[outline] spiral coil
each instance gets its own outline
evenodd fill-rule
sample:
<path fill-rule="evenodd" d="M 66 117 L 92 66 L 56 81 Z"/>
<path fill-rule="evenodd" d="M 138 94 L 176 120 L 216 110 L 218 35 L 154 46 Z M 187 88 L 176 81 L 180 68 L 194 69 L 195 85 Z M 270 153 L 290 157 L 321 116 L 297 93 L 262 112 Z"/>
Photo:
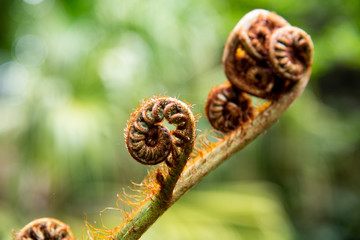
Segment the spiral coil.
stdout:
<path fill-rule="evenodd" d="M 171 161 L 176 160 L 182 149 L 187 144 L 191 144 L 194 142 L 195 134 L 195 128 L 192 126 L 195 124 L 195 120 L 189 107 L 182 102 L 174 98 L 164 98 L 153 99 L 147 102 L 134 113 L 132 114 L 125 132 L 126 145 L 131 156 L 140 163 L 147 165 L 154 165 L 166 160 Z M 171 124 L 176 126 L 175 130 L 170 131 L 160 123 L 165 119 Z"/>
<path fill-rule="evenodd" d="M 253 118 L 254 114 L 254 110 L 252 106 L 250 98 L 243 92 L 239 92 L 229 84 L 226 83 L 215 87 L 211 91 L 207 100 L 205 111 L 211 124 L 215 129 L 225 133 L 229 132 L 235 129 L 248 121 Z"/>
<path fill-rule="evenodd" d="M 232 87 L 228 87 L 218 86 L 218 92 L 212 90 L 208 97 L 207 103 L 205 111 L 211 125 L 216 129 L 222 132 L 226 133 L 243 124 L 254 117 L 254 114 L 249 114 L 251 108 L 251 99 L 246 98 L 243 92 L 258 97 L 271 100 L 278 100 L 282 94 L 290 90 L 311 69 L 313 53 L 313 44 L 309 35 L 301 29 L 291 26 L 286 20 L 274 13 L 261 9 L 256 9 L 246 14 L 239 22 L 229 36 L 224 50 L 223 59 L 224 71 Z M 248 99 L 247 108 L 243 108 L 238 105 L 232 105 L 232 111 L 224 111 L 225 101 L 220 104 L 218 96 L 223 96 L 225 100 L 234 99 L 233 93 L 239 94 L 238 98 Z M 245 120 L 240 120 L 240 115 L 249 117 Z M 234 102 L 233 100 L 231 104 L 239 104 Z"/>
<path fill-rule="evenodd" d="M 289 91 L 295 82 L 302 78 L 311 66 L 313 53 L 313 45 L 310 36 L 300 29 L 292 26 L 284 19 L 276 14 L 262 9 L 258 9 L 250 12 L 241 19 L 229 36 L 224 51 L 223 57 L 224 71 L 229 81 L 237 88 L 257 97 L 268 99 L 277 99 L 284 92 Z"/>
<path fill-rule="evenodd" d="M 312 63 L 312 50 L 313 46 L 309 35 L 302 30 L 296 27 L 289 26 L 289 27 L 280 28 L 271 36 L 269 50 L 269 56 L 270 64 L 274 70 L 280 77 L 291 80 L 296 81 L 300 80 L 303 76 Z"/>

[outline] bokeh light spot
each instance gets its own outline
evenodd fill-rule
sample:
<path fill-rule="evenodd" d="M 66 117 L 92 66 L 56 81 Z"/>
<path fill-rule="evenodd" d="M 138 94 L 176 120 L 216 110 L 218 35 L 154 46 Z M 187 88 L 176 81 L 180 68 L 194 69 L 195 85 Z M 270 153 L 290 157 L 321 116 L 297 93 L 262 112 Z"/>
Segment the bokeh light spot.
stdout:
<path fill-rule="evenodd" d="M 45 60 L 47 56 L 48 51 L 46 43 L 40 38 L 34 35 L 25 35 L 18 40 L 15 47 L 15 55 L 18 61 L 23 64 L 29 66 L 40 66 Z"/>
<path fill-rule="evenodd" d="M 32 5 L 36 5 L 44 1 L 42 0 L 24 0 L 24 2 L 25 2 Z"/>
<path fill-rule="evenodd" d="M 0 66 L 0 97 L 16 97 L 21 96 L 24 94 L 28 81 L 28 72 L 21 64 L 14 62 L 7 62 L 1 65 Z"/>

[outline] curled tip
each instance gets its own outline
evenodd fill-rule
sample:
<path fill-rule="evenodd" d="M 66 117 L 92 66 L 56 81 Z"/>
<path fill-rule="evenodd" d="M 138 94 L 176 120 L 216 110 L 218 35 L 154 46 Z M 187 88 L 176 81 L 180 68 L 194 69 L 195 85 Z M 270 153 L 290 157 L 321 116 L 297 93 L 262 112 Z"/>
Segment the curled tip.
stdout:
<path fill-rule="evenodd" d="M 164 161 L 171 162 L 175 162 L 182 149 L 190 146 L 192 149 L 195 138 L 195 125 L 196 121 L 188 105 L 174 98 L 164 97 L 158 97 L 160 98 L 150 99 L 142 106 L 132 114 L 125 130 L 125 139 L 127 148 L 132 157 L 137 161 L 146 165 L 154 165 Z M 169 131 L 166 127 L 161 124 L 164 119 L 176 127 L 174 131 Z"/>
<path fill-rule="evenodd" d="M 246 14 L 239 22 L 235 29 L 238 28 L 237 35 L 242 44 L 249 54 L 256 58 L 260 60 L 266 58 L 268 51 L 268 47 L 267 45 L 272 32 L 279 28 L 290 25 L 285 19 L 273 12 L 268 11 L 263 9 L 256 9 Z"/>
<path fill-rule="evenodd" d="M 205 108 L 205 112 L 208 119 L 213 128 L 224 133 L 228 133 L 241 126 L 245 123 L 249 121 L 254 118 L 254 109 L 252 105 L 250 97 L 243 92 L 236 89 L 231 85 L 227 83 L 219 85 L 212 89 L 208 96 Z"/>
<path fill-rule="evenodd" d="M 36 219 L 28 224 L 17 233 L 16 232 L 14 240 L 75 240 L 75 239 L 71 231 L 69 226 L 62 222 L 56 219 L 50 218 L 39 218 L 41 219 Z"/>
<path fill-rule="evenodd" d="M 224 70 L 227 77 L 233 86 L 250 94 L 261 98 L 272 99 L 277 99 L 285 92 L 290 91 L 294 84 L 306 75 L 311 68 L 313 53 L 313 44 L 309 35 L 304 31 L 296 27 L 291 26 L 287 21 L 273 12 L 261 9 L 256 9 L 245 15 L 239 22 L 229 36 L 224 51 L 223 58 Z"/>
<path fill-rule="evenodd" d="M 291 80 L 296 81 L 300 80 L 305 74 L 308 68 L 310 68 L 312 64 L 313 52 L 313 45 L 312 41 L 310 37 L 306 32 L 299 28 L 291 26 L 286 26 L 288 27 L 281 28 L 275 31 L 270 40 L 269 51 L 269 58 L 270 64 L 275 72 L 281 77 L 287 79 Z"/>

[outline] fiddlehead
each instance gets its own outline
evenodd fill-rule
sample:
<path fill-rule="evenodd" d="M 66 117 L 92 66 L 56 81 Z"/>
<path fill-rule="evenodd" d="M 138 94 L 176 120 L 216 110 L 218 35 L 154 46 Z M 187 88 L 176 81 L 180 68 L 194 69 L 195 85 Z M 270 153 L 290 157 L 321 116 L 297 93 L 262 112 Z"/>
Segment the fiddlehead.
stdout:
<path fill-rule="evenodd" d="M 276 14 L 275 13 L 260 9 L 258 9 L 250 12 L 243 17 L 233 31 L 237 32 L 240 41 L 245 48 L 248 53 L 257 59 L 261 60 L 267 57 L 268 53 L 268 42 L 272 32 L 279 28 L 290 25 L 286 20 Z"/>
<path fill-rule="evenodd" d="M 233 86 L 250 94 L 262 98 L 276 100 L 285 92 L 289 91 L 293 87 L 294 82 L 303 77 L 310 68 L 312 63 L 313 47 L 311 39 L 303 30 L 292 26 L 281 17 L 272 12 L 259 9 L 252 11 L 244 16 L 239 22 L 231 33 L 227 41 L 224 51 L 223 58 L 224 70 L 227 77 Z"/>
<path fill-rule="evenodd" d="M 283 91 L 286 87 L 286 82 L 276 75 L 265 60 L 257 60 L 249 54 L 247 52 L 240 42 L 239 37 L 230 35 L 230 36 L 224 50 L 223 61 L 225 74 L 232 85 L 236 88 L 258 97 L 272 99 L 277 98 L 279 92 Z"/>
<path fill-rule="evenodd" d="M 202 144 L 208 149 L 203 149 L 192 162 L 194 163 L 184 171 L 181 178 L 174 191 L 174 199 L 178 199 L 204 177 L 225 161 L 233 154 L 244 148 L 247 144 L 263 133 L 275 123 L 297 97 L 302 93 L 310 78 L 313 54 L 313 45 L 310 36 L 300 29 L 291 26 L 282 18 L 274 13 L 259 9 L 246 14 L 239 22 L 229 36 L 224 51 L 223 57 L 224 71 L 231 85 L 226 88 L 233 88 L 237 94 L 242 95 L 242 91 L 255 96 L 271 100 L 256 108 L 256 115 L 247 122 L 241 124 L 214 144 Z M 221 132 L 219 117 L 227 99 L 219 86 L 215 87 L 209 95 L 205 110 L 206 113 L 211 109 L 215 112 L 207 115 L 212 126 Z M 213 99 L 218 93 L 220 97 L 216 101 L 215 106 L 210 108 L 209 99 Z M 234 111 L 235 117 L 244 113 Z M 228 124 L 232 129 L 236 124 Z"/>
<path fill-rule="evenodd" d="M 75 239 L 68 225 L 58 220 L 50 218 L 40 218 L 42 219 L 37 219 L 33 221 L 28 224 L 17 233 L 16 234 L 14 240 L 75 240 Z"/>
<path fill-rule="evenodd" d="M 296 27 L 290 26 L 286 26 L 288 27 L 281 28 L 275 31 L 270 40 L 269 53 L 269 58 L 271 66 L 278 75 L 283 78 L 292 80 L 297 81 L 302 78 L 306 71 L 312 64 L 313 45 L 309 35 L 302 30 Z"/>
<path fill-rule="evenodd" d="M 182 102 L 174 98 L 157 98 L 149 101 L 134 113 L 132 115 L 125 130 L 126 145 L 131 156 L 140 163 L 148 165 L 154 165 L 166 160 L 169 165 L 175 162 L 184 147 L 193 146 L 195 137 L 195 129 L 194 125 L 195 121 L 194 117 L 189 107 Z M 161 125 L 162 120 L 165 119 L 171 124 L 175 125 L 176 129 L 170 132 L 167 128 Z"/>
<path fill-rule="evenodd" d="M 206 115 L 210 123 L 215 129 L 220 131 L 224 133 L 227 133 L 235 129 L 241 125 L 247 122 L 254 117 L 254 110 L 252 106 L 250 97 L 246 95 L 247 94 L 236 89 L 229 84 L 225 83 L 214 88 L 210 92 L 206 103 L 205 110 Z"/>
<path fill-rule="evenodd" d="M 196 120 L 188 106 L 184 103 L 174 98 L 164 97 L 160 97 L 146 101 L 138 110 L 132 114 L 125 130 L 125 135 L 126 145 L 131 155 L 134 159 L 143 164 L 152 165 L 165 161 L 169 167 L 167 171 L 163 171 L 163 167 L 156 168 L 155 176 L 152 176 L 152 182 L 157 182 L 160 187 L 152 194 L 139 204 L 135 210 L 125 217 L 123 224 L 111 234 L 113 239 L 138 239 L 157 218 L 161 216 L 170 205 L 173 197 L 173 191 L 178 180 L 188 160 L 193 149 L 196 134 Z M 171 132 L 160 123 L 165 119 L 176 128 Z M 136 228 L 133 227 L 136 222 Z"/>

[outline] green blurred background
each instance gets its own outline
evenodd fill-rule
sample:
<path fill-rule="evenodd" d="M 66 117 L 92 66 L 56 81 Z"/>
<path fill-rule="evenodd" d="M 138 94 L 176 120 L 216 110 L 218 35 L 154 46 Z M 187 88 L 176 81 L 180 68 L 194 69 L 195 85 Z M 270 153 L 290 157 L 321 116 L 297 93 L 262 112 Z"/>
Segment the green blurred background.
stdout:
<path fill-rule="evenodd" d="M 354 0 L 141 0 L 1 0 L 0 7 L 0 240 L 12 239 L 12 230 L 17 230 L 33 219 L 46 216 L 57 218 L 70 224 L 77 237 L 85 236 L 84 222 L 85 216 L 92 225 L 101 226 L 101 218 L 107 227 L 112 228 L 121 221 L 121 213 L 113 209 L 98 213 L 106 207 L 114 207 L 117 194 L 132 183 L 142 181 L 148 169 L 131 159 L 124 145 L 123 129 L 130 114 L 142 99 L 158 94 L 174 96 L 195 104 L 194 114 L 203 113 L 204 102 L 211 87 L 226 80 L 221 65 L 223 47 L 229 33 L 243 15 L 254 8 L 262 8 L 276 11 L 293 25 L 301 27 L 311 35 L 315 46 L 315 55 L 312 77 L 306 90 L 275 126 L 219 168 L 176 204 L 144 235 L 143 239 L 226 239 L 274 240 L 297 239 L 360 239 L 360 0 Z M 198 124 L 199 134 L 211 128 L 203 115 Z"/>

